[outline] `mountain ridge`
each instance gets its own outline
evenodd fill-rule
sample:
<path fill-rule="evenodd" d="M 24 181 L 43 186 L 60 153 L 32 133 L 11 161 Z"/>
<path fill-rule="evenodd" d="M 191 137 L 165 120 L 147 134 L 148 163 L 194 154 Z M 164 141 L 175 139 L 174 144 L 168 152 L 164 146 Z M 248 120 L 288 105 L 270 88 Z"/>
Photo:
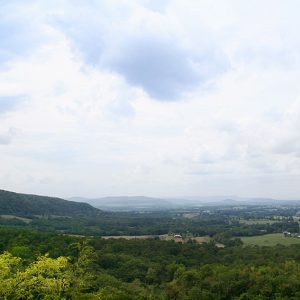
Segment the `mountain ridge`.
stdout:
<path fill-rule="evenodd" d="M 103 210 L 120 211 L 146 211 L 157 210 L 194 208 L 208 206 L 216 206 L 261 205 L 296 205 L 300 204 L 300 200 L 282 200 L 269 198 L 249 197 L 227 196 L 192 197 L 170 198 L 159 198 L 143 196 L 110 196 L 106 197 L 93 198 L 77 197 L 73 197 L 68 199 L 88 203 Z"/>
<path fill-rule="evenodd" d="M 71 201 L 56 197 L 43 196 L 31 194 L 26 194 L 13 192 L 4 190 L 0 190 L 0 214 L 24 215 L 69 215 L 92 214 L 96 214 L 101 211 L 87 203 L 83 203 L 79 202 Z"/>
<path fill-rule="evenodd" d="M 162 209 L 171 208 L 175 206 L 172 202 L 168 201 L 168 199 L 156 198 L 149 197 L 143 196 L 109 196 L 107 197 L 95 198 L 73 197 L 68 199 L 70 200 L 79 201 L 88 203 L 93 206 L 102 209 L 114 210 L 115 208 L 118 210 L 128 210 L 137 209 L 135 210 Z"/>

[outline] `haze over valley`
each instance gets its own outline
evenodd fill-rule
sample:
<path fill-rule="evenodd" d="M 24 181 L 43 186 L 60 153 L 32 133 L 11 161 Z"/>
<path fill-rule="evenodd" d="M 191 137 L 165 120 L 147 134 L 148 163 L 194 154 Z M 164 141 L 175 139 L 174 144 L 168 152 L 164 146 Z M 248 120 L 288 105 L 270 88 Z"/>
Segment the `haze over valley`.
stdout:
<path fill-rule="evenodd" d="M 87 198 L 81 197 L 73 197 L 67 200 L 69 200 L 88 203 L 95 207 L 109 211 L 152 211 L 159 210 L 182 209 L 190 209 L 199 207 L 214 206 L 224 206 L 229 205 L 233 206 L 244 205 L 300 205 L 300 200 L 282 200 L 267 198 L 246 198 L 234 196 L 222 196 L 200 197 L 162 198 L 156 198 L 141 196 L 120 196 L 118 197 Z"/>

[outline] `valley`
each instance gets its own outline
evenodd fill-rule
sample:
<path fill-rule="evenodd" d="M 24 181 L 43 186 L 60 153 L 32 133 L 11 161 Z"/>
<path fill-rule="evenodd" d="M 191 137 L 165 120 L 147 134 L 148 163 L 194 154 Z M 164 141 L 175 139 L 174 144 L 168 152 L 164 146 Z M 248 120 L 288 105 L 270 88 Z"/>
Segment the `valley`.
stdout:
<path fill-rule="evenodd" d="M 118 210 L 106 211 L 95 208 L 89 204 L 55 198 L 20 194 L 0 191 L 0 270 L 4 268 L 10 271 L 4 274 L 0 272 L 0 299 L 22 299 L 20 295 L 25 288 L 27 295 L 41 295 L 55 299 L 56 294 L 61 299 L 99 299 L 124 300 L 159 299 L 163 300 L 196 299 L 256 299 L 257 294 L 261 295 L 260 299 L 278 299 L 279 294 L 285 299 L 298 299 L 298 269 L 300 262 L 299 216 L 300 207 L 298 203 L 264 203 L 260 205 L 227 201 L 220 204 L 213 203 L 181 208 L 153 209 L 151 203 L 146 207 L 143 202 L 143 210 L 131 211 Z M 29 282 L 34 279 L 39 281 L 40 290 Z M 59 204 L 64 208 L 58 213 Z M 49 279 L 56 285 L 49 285 Z M 289 285 L 290 280 L 294 282 L 293 286 Z"/>

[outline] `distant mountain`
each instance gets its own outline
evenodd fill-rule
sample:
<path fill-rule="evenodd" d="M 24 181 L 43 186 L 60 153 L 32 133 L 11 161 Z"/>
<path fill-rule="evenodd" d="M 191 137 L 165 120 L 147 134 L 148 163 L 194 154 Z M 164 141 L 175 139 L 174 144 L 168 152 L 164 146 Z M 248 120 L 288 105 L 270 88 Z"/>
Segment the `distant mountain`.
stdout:
<path fill-rule="evenodd" d="M 106 197 L 90 199 L 89 198 L 75 197 L 69 199 L 75 201 L 85 202 L 90 204 L 95 207 L 105 210 L 118 211 L 140 211 L 159 210 L 168 209 L 178 207 L 178 205 L 169 201 L 165 199 L 155 198 L 140 196 L 121 196 L 117 197 Z"/>
<path fill-rule="evenodd" d="M 300 205 L 300 201 L 294 200 L 279 200 L 268 198 L 250 198 L 234 196 L 220 196 L 198 197 L 168 198 L 156 198 L 141 196 L 120 196 L 118 197 L 107 197 L 88 199 L 90 198 L 76 197 L 70 198 L 70 200 L 84 202 L 88 203 L 103 210 L 114 211 L 150 211 L 172 209 L 190 209 L 209 206 L 222 206 L 268 205 L 274 206 L 279 205 Z"/>
<path fill-rule="evenodd" d="M 230 206 L 241 205 L 269 205 L 273 206 L 280 205 L 286 205 L 291 206 L 296 205 L 300 205 L 300 201 L 298 200 L 282 200 L 270 198 L 258 198 L 260 197 L 253 198 L 249 197 L 229 196 L 210 196 L 206 197 L 188 197 L 186 198 L 189 203 L 193 202 L 194 206 L 197 203 L 202 205 L 205 206 L 211 206 L 209 205 L 218 206 L 222 206 L 226 205 Z"/>
<path fill-rule="evenodd" d="M 7 215 L 21 215 L 25 216 L 36 215 L 67 215 L 65 216 L 84 214 L 97 214 L 99 210 L 86 203 L 80 203 L 52 197 L 32 195 L 28 194 L 23 194 L 1 190 L 0 191 L 0 214 Z"/>

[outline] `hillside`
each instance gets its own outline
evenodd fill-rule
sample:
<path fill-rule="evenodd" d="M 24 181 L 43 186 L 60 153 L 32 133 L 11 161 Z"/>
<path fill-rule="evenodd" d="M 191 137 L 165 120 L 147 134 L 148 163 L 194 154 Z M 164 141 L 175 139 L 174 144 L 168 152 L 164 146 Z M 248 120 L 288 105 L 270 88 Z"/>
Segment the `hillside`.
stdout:
<path fill-rule="evenodd" d="M 25 216 L 36 215 L 64 215 L 93 214 L 97 214 L 99 210 L 86 203 L 82 203 L 71 201 L 69 201 L 58 198 L 44 196 L 40 196 L 27 194 L 23 194 L 1 190 L 0 191 L 0 214 L 7 215 L 21 215 Z"/>

